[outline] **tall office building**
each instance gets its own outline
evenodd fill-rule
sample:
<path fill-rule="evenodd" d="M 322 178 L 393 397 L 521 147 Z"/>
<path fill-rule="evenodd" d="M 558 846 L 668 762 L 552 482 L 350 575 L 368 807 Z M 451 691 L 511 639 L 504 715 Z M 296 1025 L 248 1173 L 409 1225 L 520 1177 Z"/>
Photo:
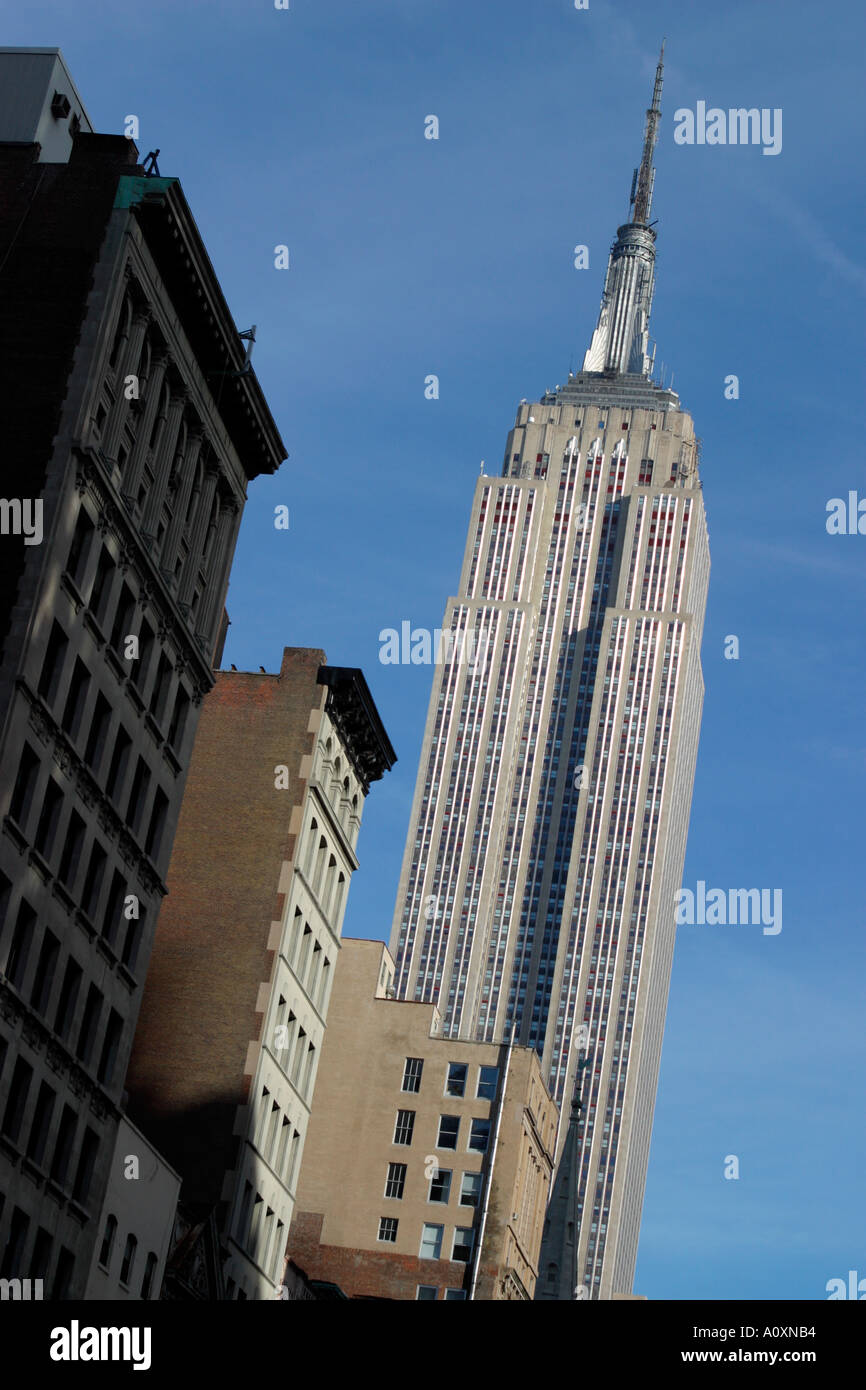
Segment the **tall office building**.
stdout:
<path fill-rule="evenodd" d="M 104 1198 L 112 1192 L 129 1127 L 123 1124 L 124 1080 L 202 696 L 212 687 L 230 565 L 250 479 L 276 470 L 285 453 L 179 183 L 143 166 L 130 139 L 94 133 L 58 49 L 1 49 L 0 64 L 0 376 L 5 384 L 3 497 L 0 507 L 0 1113 L 0 1278 L 43 1278 L 46 1297 L 79 1299 L 87 1292 L 95 1253 L 105 1272 L 98 1296 L 145 1297 L 158 1286 L 177 1175 L 153 1179 L 156 1157 L 142 1150 L 136 1209 L 97 1250 Z"/>
<path fill-rule="evenodd" d="M 709 555 L 693 422 L 674 392 L 653 381 L 648 332 L 653 289 L 656 230 L 650 219 L 662 73 L 661 58 L 626 220 L 611 249 L 599 320 L 581 370 L 533 404 L 522 403 L 508 438 L 501 476 L 478 479 L 458 595 L 448 601 L 442 628 L 455 632 L 434 680 L 391 937 L 399 997 L 438 1003 L 445 1037 L 514 1041 L 537 1048 L 551 1092 L 566 1109 L 582 1061 L 583 1099 L 569 1167 L 576 1190 L 552 1210 L 536 1296 L 608 1298 L 631 1290 L 673 949 L 675 892 L 681 881 L 704 688 L 699 655 L 708 581 Z M 556 1248 L 555 1211 L 568 1208 L 570 1229 Z"/>

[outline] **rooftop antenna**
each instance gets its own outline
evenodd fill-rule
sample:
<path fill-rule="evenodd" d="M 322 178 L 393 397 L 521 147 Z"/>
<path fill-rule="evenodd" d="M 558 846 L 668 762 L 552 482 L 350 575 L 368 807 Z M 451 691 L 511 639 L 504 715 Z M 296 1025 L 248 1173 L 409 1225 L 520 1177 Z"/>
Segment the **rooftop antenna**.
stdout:
<path fill-rule="evenodd" d="M 665 40 L 663 40 L 657 67 L 651 108 L 647 108 L 644 141 L 640 166 L 634 173 L 630 198 L 630 222 L 647 225 L 652 203 L 654 176 L 652 161 L 658 133 L 658 127 L 661 114 L 660 101 L 663 82 Z"/>

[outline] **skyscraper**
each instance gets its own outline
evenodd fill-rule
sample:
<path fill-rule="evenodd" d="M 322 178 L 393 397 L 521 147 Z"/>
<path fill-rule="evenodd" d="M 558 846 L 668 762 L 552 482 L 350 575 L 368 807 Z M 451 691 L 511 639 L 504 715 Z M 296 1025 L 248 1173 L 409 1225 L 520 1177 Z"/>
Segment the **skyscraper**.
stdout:
<path fill-rule="evenodd" d="M 95 133 L 58 49 L 0 49 L 0 374 L 6 386 L 4 496 L 0 504 L 0 997 L 0 1278 L 42 1278 L 47 1298 L 82 1299 L 102 1225 L 100 1211 L 124 1154 L 124 1079 L 203 695 L 210 689 L 224 629 L 224 598 L 249 482 L 276 470 L 286 453 L 179 183 L 158 173 L 127 137 Z M 102 1244 L 129 1296 L 146 1297 L 159 1281 L 159 1242 L 134 1259 L 136 1232 L 121 1228 Z M 177 1190 L 163 1180 L 134 1185 L 145 1232 L 159 1225 L 146 1208 Z"/>
<path fill-rule="evenodd" d="M 556 1230 L 547 1233 L 536 1297 L 572 1298 L 581 1284 L 591 1299 L 631 1290 L 673 949 L 675 892 L 681 882 L 702 704 L 700 646 L 710 566 L 694 424 L 674 392 L 653 379 L 648 330 L 653 291 L 656 230 L 650 221 L 663 66 L 660 57 L 639 167 L 633 178 L 628 216 L 611 249 L 598 323 L 581 370 L 533 403 L 521 403 L 507 441 L 501 476 L 478 479 L 457 597 L 449 599 L 442 628 L 454 633 L 434 679 L 391 936 L 399 997 L 438 1003 L 445 1036 L 530 1044 L 541 1054 L 545 1078 L 567 1114 L 579 1061 L 583 1061 L 583 1108 L 571 1130 L 568 1201 L 554 1206 L 572 1212 L 555 1258 Z"/>

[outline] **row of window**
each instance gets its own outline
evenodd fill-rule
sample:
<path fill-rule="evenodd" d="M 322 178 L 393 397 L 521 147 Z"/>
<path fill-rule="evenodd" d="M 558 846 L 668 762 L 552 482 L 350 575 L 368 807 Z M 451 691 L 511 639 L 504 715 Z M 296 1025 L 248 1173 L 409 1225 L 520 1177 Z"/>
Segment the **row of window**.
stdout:
<path fill-rule="evenodd" d="M 465 1099 L 469 1075 L 469 1063 L 453 1062 L 448 1064 L 443 1094 Z M 476 1079 L 474 1098 L 493 1101 L 496 1096 L 499 1074 L 499 1068 L 495 1066 L 479 1066 Z M 422 1058 L 406 1057 L 401 1088 L 404 1092 L 416 1093 L 420 1092 L 424 1062 Z"/>
<path fill-rule="evenodd" d="M 428 1201 L 446 1204 L 450 1201 L 453 1174 L 453 1170 L 438 1168 L 429 1180 Z M 459 1204 L 466 1206 L 477 1206 L 480 1200 L 482 1185 L 482 1174 L 478 1172 L 463 1172 L 461 1178 Z M 401 1200 L 404 1194 L 407 1165 L 402 1163 L 389 1163 L 384 1195 L 388 1199 Z"/>
<path fill-rule="evenodd" d="M 442 1256 L 445 1227 L 440 1224 L 423 1223 L 418 1258 L 439 1260 Z M 467 1263 L 471 1260 L 474 1244 L 474 1227 L 454 1227 L 449 1258 L 453 1261 Z M 379 1220 L 377 1240 L 383 1243 L 397 1243 L 398 1218 L 383 1216 Z"/>
<path fill-rule="evenodd" d="M 97 986 L 91 982 L 83 995 L 84 969 L 70 952 L 67 956 L 61 984 L 55 995 L 55 982 L 59 977 L 61 941 L 50 929 L 44 928 L 27 1002 L 86 1069 L 94 1071 L 99 1082 L 106 1087 L 110 1086 L 114 1077 L 124 1025 L 121 1015 L 112 1007 L 105 1015 L 105 998 Z M 38 915 L 22 898 L 5 954 L 4 974 L 22 997 L 27 997 L 25 987 L 30 976 L 28 966 L 38 935 Z M 0 874 L 0 915 L 4 909 L 3 899 L 8 896 L 9 882 Z M 85 1000 L 79 1016 L 79 1002 Z"/>
<path fill-rule="evenodd" d="M 28 1256 L 28 1241 L 30 1218 L 22 1209 L 15 1207 L 11 1215 L 9 1233 L 0 1264 L 0 1279 L 28 1278 L 32 1280 L 42 1280 L 45 1285 L 45 1295 L 56 1302 L 68 1299 L 76 1258 L 68 1248 L 61 1246 L 58 1252 L 53 1281 L 49 1277 L 54 1237 L 42 1227 L 38 1227 Z M 6 1199 L 0 1193 L 0 1216 Z"/>
<path fill-rule="evenodd" d="M 53 1125 L 58 1093 L 45 1081 L 40 1084 L 28 1130 L 25 1124 L 34 1071 L 25 1060 L 19 1057 L 16 1061 L 0 1126 L 4 1139 L 24 1153 L 29 1161 L 46 1174 L 55 1187 L 66 1192 L 79 1207 L 84 1207 L 89 1197 L 99 1146 L 99 1135 L 86 1125 L 73 1175 L 72 1159 L 79 1122 L 78 1112 L 71 1106 L 64 1103 L 55 1132 Z M 50 1142 L 53 1132 L 55 1137 L 52 1150 Z"/>
<path fill-rule="evenodd" d="M 246 1180 L 240 1206 L 236 1229 L 237 1242 L 269 1277 L 274 1279 L 285 1252 L 285 1229 L 283 1221 L 275 1217 L 275 1211 L 267 1205 L 260 1193 L 256 1192 L 254 1197 L 252 1184 Z M 237 1297 L 247 1297 L 244 1293 Z"/>
<path fill-rule="evenodd" d="M 138 1246 L 137 1236 L 129 1232 L 124 1246 L 119 1275 L 120 1282 L 127 1290 L 131 1288 Z M 109 1275 L 113 1256 L 118 1223 L 114 1215 L 110 1214 L 107 1218 L 98 1260 L 99 1266 Z M 159 1259 L 154 1251 L 148 1253 L 143 1274 L 139 1297 L 143 1300 L 149 1300 L 153 1294 L 153 1283 Z"/>
<path fill-rule="evenodd" d="M 437 1286 L 417 1285 L 416 1301 L 439 1301 L 439 1291 Z M 461 1301 L 467 1299 L 466 1290 L 446 1288 L 444 1292 L 444 1301 Z"/>
<path fill-rule="evenodd" d="M 440 1115 L 437 1140 L 435 1147 L 439 1149 L 457 1150 L 462 1117 L 450 1115 Z M 489 1141 L 491 1122 L 489 1118 L 471 1118 L 469 1122 L 469 1135 L 466 1148 L 467 1152 L 486 1153 Z M 393 1144 L 406 1146 L 411 1145 L 413 1139 L 416 1111 L 398 1110 L 396 1118 Z"/>

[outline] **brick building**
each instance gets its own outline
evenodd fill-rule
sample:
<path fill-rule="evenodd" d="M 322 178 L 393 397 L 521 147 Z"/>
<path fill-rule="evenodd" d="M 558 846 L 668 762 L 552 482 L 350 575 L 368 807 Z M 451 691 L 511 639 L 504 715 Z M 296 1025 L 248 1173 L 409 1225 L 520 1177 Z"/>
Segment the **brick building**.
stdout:
<path fill-rule="evenodd" d="M 198 1225 L 214 1220 L 223 1285 L 214 1297 L 263 1299 L 278 1297 L 296 1184 L 322 1046 L 349 882 L 358 865 L 355 850 L 366 791 L 395 760 L 361 671 L 328 666 L 321 650 L 285 649 L 279 674 L 220 671 L 203 707 L 168 878 L 169 893 L 160 915 L 128 1079 L 131 1115 L 181 1175 L 184 1218 Z"/>
<path fill-rule="evenodd" d="M 117 1148 L 125 1074 L 201 701 L 213 680 L 212 661 L 223 631 L 224 596 L 248 482 L 277 468 L 286 453 L 253 371 L 244 371 L 244 348 L 177 179 L 147 175 L 131 140 L 95 133 L 58 49 L 1 49 L 0 60 L 0 373 L 4 386 L 4 491 L 0 512 L 0 1094 L 0 1277 L 42 1277 L 48 1298 L 83 1298 L 102 1226 L 102 1209 Z M 141 1263 L 125 1294 L 147 1294 Z M 140 1184 L 139 1204 L 156 1189 Z"/>
<path fill-rule="evenodd" d="M 552 1171 L 558 1113 L 544 1082 L 534 1049 L 440 1037 L 440 1013 L 434 1004 L 397 1001 L 393 996 L 394 962 L 383 942 L 346 939 L 339 962 L 289 1240 L 289 1253 L 310 1279 L 334 1281 L 351 1297 L 384 1297 L 397 1300 L 532 1299 L 538 1272 L 537 1262 Z"/>

